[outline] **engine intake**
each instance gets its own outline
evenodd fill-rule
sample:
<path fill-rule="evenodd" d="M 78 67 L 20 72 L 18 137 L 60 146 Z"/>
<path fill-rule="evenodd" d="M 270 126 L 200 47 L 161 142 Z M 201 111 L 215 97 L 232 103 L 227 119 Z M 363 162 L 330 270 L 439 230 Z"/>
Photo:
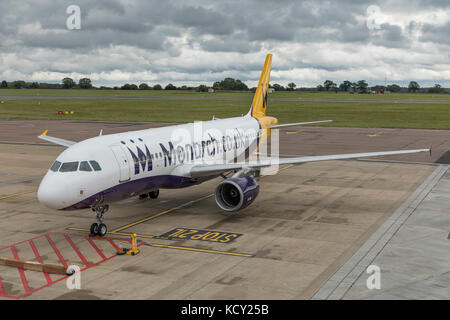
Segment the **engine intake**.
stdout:
<path fill-rule="evenodd" d="M 215 193 L 215 199 L 218 206 L 222 209 L 229 212 L 236 211 L 246 208 L 249 205 L 255 200 L 259 192 L 259 185 L 254 178 L 247 176 L 242 177 L 234 177 L 223 180 L 216 188 Z"/>

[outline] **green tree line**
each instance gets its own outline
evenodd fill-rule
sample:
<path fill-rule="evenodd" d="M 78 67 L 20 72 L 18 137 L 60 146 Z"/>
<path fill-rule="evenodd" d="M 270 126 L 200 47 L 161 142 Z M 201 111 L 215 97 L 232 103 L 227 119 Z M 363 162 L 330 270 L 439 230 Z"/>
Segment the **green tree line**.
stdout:
<path fill-rule="evenodd" d="M 66 77 L 59 83 L 50 83 L 26 82 L 21 80 L 9 82 L 3 80 L 0 84 L 0 89 L 14 88 L 18 89 L 89 89 L 120 90 L 195 90 L 201 92 L 207 92 L 211 89 L 216 90 L 250 91 L 255 91 L 256 88 L 249 88 L 245 83 L 238 79 L 230 78 L 226 78 L 221 81 L 214 82 L 211 87 L 204 84 L 194 87 L 183 85 L 178 87 L 171 83 L 163 87 L 160 83 L 151 86 L 146 83 L 136 84 L 131 84 L 127 83 L 121 86 L 116 86 L 112 87 L 102 86 L 95 88 L 89 78 L 81 78 L 77 82 L 71 78 Z M 276 83 L 269 85 L 274 91 L 315 91 L 338 92 L 363 93 L 410 92 L 414 93 L 418 92 L 439 93 L 447 93 L 449 89 L 443 88 L 440 84 L 436 84 L 432 87 L 427 88 L 423 88 L 415 81 L 411 81 L 407 87 L 402 87 L 396 84 L 370 86 L 366 80 L 359 80 L 354 82 L 347 80 L 343 81 L 338 85 L 331 80 L 325 80 L 323 84 L 319 84 L 314 88 L 303 88 L 299 87 L 293 82 L 288 83 L 286 87 Z"/>

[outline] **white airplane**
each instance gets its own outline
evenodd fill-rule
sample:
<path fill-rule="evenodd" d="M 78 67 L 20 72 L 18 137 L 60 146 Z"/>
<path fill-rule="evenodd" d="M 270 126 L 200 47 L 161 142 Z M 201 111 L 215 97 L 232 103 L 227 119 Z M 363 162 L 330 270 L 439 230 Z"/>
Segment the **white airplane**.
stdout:
<path fill-rule="evenodd" d="M 258 177 L 261 169 L 273 165 L 274 160 L 249 157 L 270 134 L 271 129 L 290 126 L 297 126 L 330 121 L 331 120 L 285 124 L 279 125 L 277 119 L 266 115 L 266 111 L 272 55 L 268 53 L 250 110 L 245 116 L 200 122 L 106 135 L 100 135 L 80 142 L 76 142 L 48 136 L 46 129 L 38 138 L 67 147 L 57 158 L 44 177 L 39 187 L 38 194 L 39 201 L 48 207 L 60 210 L 70 210 L 91 208 L 96 214 L 97 223 L 91 224 L 91 235 L 105 236 L 107 228 L 103 221 L 103 216 L 111 203 L 135 196 L 157 198 L 160 189 L 188 187 L 221 176 L 225 179 L 216 186 L 215 199 L 218 206 L 227 212 L 231 212 L 243 209 L 252 203 L 259 193 Z M 297 157 L 276 159 L 276 164 L 298 164 L 306 162 L 427 152 L 431 149 L 418 149 L 378 152 Z M 224 174 L 233 174 L 229 178 Z"/>

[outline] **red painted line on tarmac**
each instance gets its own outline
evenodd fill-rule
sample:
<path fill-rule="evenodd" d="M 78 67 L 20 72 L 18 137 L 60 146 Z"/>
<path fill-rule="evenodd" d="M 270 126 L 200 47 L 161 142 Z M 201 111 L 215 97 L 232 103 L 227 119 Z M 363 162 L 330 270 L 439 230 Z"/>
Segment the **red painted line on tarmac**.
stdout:
<path fill-rule="evenodd" d="M 17 268 L 18 270 L 23 284 L 26 294 L 30 293 L 30 291 L 31 291 L 27 280 L 25 274 L 24 270 L 21 268 Z M 12 246 L 11 249 L 15 259 L 20 260 L 16 249 L 15 246 Z"/>
<path fill-rule="evenodd" d="M 60 261 L 64 266 L 66 269 L 68 266 L 65 260 L 59 251 L 50 237 L 50 234 L 46 234 L 45 236 L 47 239 L 49 243 L 53 249 L 55 253 L 58 257 Z"/>
<path fill-rule="evenodd" d="M 68 278 L 70 276 L 65 276 L 61 278 L 54 281 L 53 283 L 45 285 L 36 289 L 32 290 L 28 293 L 15 297 L 6 296 L 6 297 L 11 298 L 18 299 L 22 298 L 39 290 L 43 289 L 61 281 Z M 119 256 L 116 254 L 115 254 L 110 257 L 106 258 L 106 259 L 93 264 L 88 267 L 84 267 L 84 268 L 80 270 L 80 272 L 84 271 L 90 268 L 100 264 L 107 261 Z M 139 247 L 145 244 L 145 242 L 143 242 L 137 245 Z M 109 240 L 111 239 L 106 239 Z"/>
<path fill-rule="evenodd" d="M 43 262 L 43 261 L 33 241 L 34 240 L 30 240 L 29 242 L 32 249 L 35 255 L 38 262 L 42 264 Z M 51 283 L 52 281 L 49 274 L 46 272 L 44 272 L 45 278 L 46 276 L 47 283 Z"/>
<path fill-rule="evenodd" d="M 8 248 L 12 250 L 14 246 L 40 238 L 46 238 L 60 260 L 63 265 L 67 268 L 67 264 L 59 251 L 56 247 L 50 236 L 50 235 L 54 234 L 61 235 L 65 235 L 64 233 L 56 232 L 49 232 L 51 233 L 44 234 L 10 245 L 0 249 L 1 250 Z M 63 276 L 51 282 L 37 288 L 31 289 L 24 293 L 18 296 L 13 296 L 5 295 L 4 289 L 2 286 L 2 280 L 0 277 L 0 296 L 3 297 L 13 299 L 20 299 L 24 297 L 28 296 L 38 291 L 51 286 L 66 279 L 70 276 Z M 118 256 L 117 254 L 113 254 L 113 255 L 95 263 L 91 265 L 83 267 L 80 271 L 84 271 L 90 268 L 98 265 L 102 263 L 110 260 Z M 114 248 L 118 249 L 117 245 L 112 240 L 125 240 L 120 238 L 99 238 L 97 239 L 104 240 L 108 240 Z M 138 247 L 139 247 L 146 243 L 138 241 Z M 79 235 L 71 235 L 73 236 L 77 236 Z M 85 236 L 79 236 L 83 238 Z M 2 293 L 2 289 L 3 291 L 3 296 Z"/>
<path fill-rule="evenodd" d="M 90 266 L 89 262 L 87 261 L 81 252 L 77 247 L 73 241 L 68 234 L 65 234 L 64 236 L 69 243 L 80 258 L 84 265 L 86 266 Z"/>
<path fill-rule="evenodd" d="M 112 240 L 109 238 L 107 239 L 110 244 L 118 251 L 119 251 L 119 247 L 112 241 L 114 240 Z"/>
<path fill-rule="evenodd" d="M 5 296 L 4 290 L 3 287 L 1 276 L 0 277 L 0 296 Z"/>
<path fill-rule="evenodd" d="M 90 238 L 90 237 L 86 236 L 88 237 L 85 237 L 91 245 L 102 258 L 104 261 L 106 258 L 102 252 L 95 244 Z"/>
<path fill-rule="evenodd" d="M 30 239 L 25 240 L 15 243 L 11 245 L 6 246 L 1 248 L 0 249 L 1 250 L 8 248 L 11 248 L 9 247 L 14 246 L 28 242 L 31 240 L 35 240 L 39 238 L 42 238 L 44 235 L 41 235 L 34 237 Z M 45 234 L 45 236 L 49 234 L 48 232 L 47 234 Z"/>

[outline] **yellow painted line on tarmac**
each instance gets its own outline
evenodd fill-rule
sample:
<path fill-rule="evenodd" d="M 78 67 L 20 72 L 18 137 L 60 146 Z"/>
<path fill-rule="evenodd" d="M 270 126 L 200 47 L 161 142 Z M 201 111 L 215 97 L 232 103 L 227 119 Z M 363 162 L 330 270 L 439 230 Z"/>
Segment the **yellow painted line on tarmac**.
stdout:
<path fill-rule="evenodd" d="M 107 233 L 107 234 L 114 235 L 131 236 L 132 233 L 125 233 L 120 231 L 142 223 L 158 217 L 172 212 L 176 210 L 198 202 L 206 199 L 211 197 L 215 194 L 213 193 L 207 195 L 202 197 L 185 203 L 167 210 L 161 212 L 151 216 L 129 224 L 125 225 Z M 251 254 L 225 251 L 206 249 L 202 249 L 190 247 L 177 246 L 158 244 L 147 244 L 148 246 L 161 248 L 165 248 L 197 252 L 218 254 L 225 255 L 245 257 L 252 257 L 255 255 Z M 72 227 L 68 227 L 67 230 L 78 231 L 90 232 L 90 229 Z M 157 236 L 140 234 L 136 234 L 137 237 L 146 238 L 160 238 Z M 278 170 L 278 172 L 285 170 L 294 166 L 294 164 L 290 164 L 283 167 Z M 262 178 L 268 175 L 262 175 L 261 178 Z"/>
<path fill-rule="evenodd" d="M 68 227 L 67 230 L 76 231 L 90 232 L 90 229 L 73 227 Z M 130 236 L 134 233 L 130 233 L 112 232 L 107 232 L 107 234 L 114 235 Z M 137 237 L 146 238 L 154 238 L 156 237 L 152 235 L 136 234 Z"/>
<path fill-rule="evenodd" d="M 277 173 L 281 172 L 281 171 L 285 170 L 294 166 L 294 164 L 289 164 L 291 165 L 286 165 L 286 166 L 279 169 Z M 269 175 L 261 175 L 261 178 L 268 176 L 271 176 Z"/>
<path fill-rule="evenodd" d="M 214 250 L 206 249 L 202 249 L 187 247 L 176 246 L 157 244 L 148 244 L 149 246 L 156 247 L 165 248 L 176 249 L 180 250 L 191 251 L 207 253 L 212 253 L 217 254 L 228 255 L 246 257 L 251 257 L 254 255 L 250 254 L 233 252 Z"/>
<path fill-rule="evenodd" d="M 183 208 L 187 206 L 201 201 L 211 197 L 215 195 L 212 193 L 197 199 L 188 202 L 172 208 L 161 212 L 149 217 L 136 221 L 118 228 L 110 232 L 113 234 L 117 234 L 117 232 L 121 231 L 145 222 L 158 217 L 172 212 L 179 209 Z M 293 166 L 295 165 L 291 164 L 286 166 L 279 169 L 278 172 L 280 172 Z M 261 178 L 262 178 L 268 175 L 262 175 Z"/>
<path fill-rule="evenodd" d="M 198 202 L 203 200 L 209 198 L 214 195 L 213 193 L 197 199 L 196 199 L 180 205 L 167 210 L 161 212 L 152 216 L 142 219 L 137 221 L 118 228 L 112 231 L 111 233 L 116 233 L 123 230 L 142 223 L 158 217 L 168 213 L 170 213 L 176 210 Z"/>
<path fill-rule="evenodd" d="M 382 132 L 378 132 L 374 134 L 369 134 L 368 137 L 376 137 L 382 134 Z"/>
<path fill-rule="evenodd" d="M 165 248 L 181 250 L 198 252 L 218 254 L 245 257 L 252 257 L 252 254 L 234 252 L 222 251 L 218 250 L 204 249 L 189 247 L 177 246 L 158 244 L 151 244 L 147 243 L 145 244 L 152 247 Z M 90 232 L 89 229 L 70 227 L 66 230 L 79 231 Z M 109 232 L 106 234 L 115 235 L 131 236 L 131 233 Z M 150 235 L 135 234 L 139 238 L 157 238 L 157 237 Z M 175 239 L 178 240 L 180 239 Z"/>
<path fill-rule="evenodd" d="M 286 134 L 296 134 L 304 130 L 305 129 L 299 129 L 301 130 L 293 131 L 286 131 Z"/>
<path fill-rule="evenodd" d="M 9 198 L 18 196 L 22 195 L 36 192 L 38 190 L 30 190 L 32 191 L 27 191 L 13 194 L 5 196 L 0 197 L 0 200 Z"/>

